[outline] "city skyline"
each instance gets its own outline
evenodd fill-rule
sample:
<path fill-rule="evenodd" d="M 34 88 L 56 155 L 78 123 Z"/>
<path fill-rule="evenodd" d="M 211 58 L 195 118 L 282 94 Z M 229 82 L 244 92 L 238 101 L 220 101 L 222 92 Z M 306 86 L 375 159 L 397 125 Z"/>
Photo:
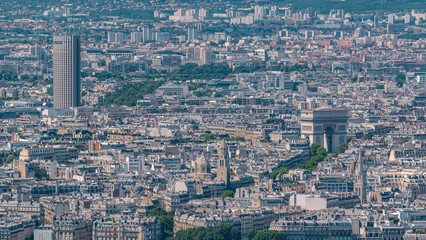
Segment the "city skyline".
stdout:
<path fill-rule="evenodd" d="M 0 239 L 11 240 L 420 240 L 426 239 L 426 6 L 421 0 L 271 1 L 221 1 L 59 0 L 3 0 L 0 8 Z"/>

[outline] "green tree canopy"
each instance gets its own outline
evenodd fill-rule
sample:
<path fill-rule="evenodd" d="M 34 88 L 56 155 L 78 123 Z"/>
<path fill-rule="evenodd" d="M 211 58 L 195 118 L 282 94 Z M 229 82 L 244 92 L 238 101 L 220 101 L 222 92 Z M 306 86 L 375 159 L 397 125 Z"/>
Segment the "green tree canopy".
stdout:
<path fill-rule="evenodd" d="M 119 105 L 135 106 L 138 100 L 142 99 L 146 94 L 151 94 L 155 92 L 164 82 L 164 81 L 147 80 L 143 82 L 132 83 L 128 83 L 124 85 L 119 89 L 114 92 L 106 94 L 104 105 L 110 105 L 114 104 Z"/>
<path fill-rule="evenodd" d="M 210 134 L 207 134 L 203 136 L 203 141 L 207 142 L 208 141 L 216 140 L 216 137 L 214 135 Z"/>
<path fill-rule="evenodd" d="M 219 196 L 223 198 L 227 198 L 228 197 L 233 198 L 235 194 L 235 192 L 231 190 L 227 190 L 225 191 L 219 195 Z"/>
<path fill-rule="evenodd" d="M 9 157 L 6 158 L 6 163 L 8 163 L 8 164 L 13 162 L 13 160 L 17 158 L 15 155 L 11 154 L 7 156 Z"/>
<path fill-rule="evenodd" d="M 173 237 L 173 224 L 174 212 L 172 211 L 169 212 L 159 207 L 154 208 L 156 209 L 151 210 L 148 214 L 148 216 L 155 216 L 160 221 L 161 227 L 161 233 L 162 238 L 160 239 L 164 240 L 170 237 Z"/>
<path fill-rule="evenodd" d="M 286 235 L 283 233 L 276 231 L 267 230 L 263 230 L 261 231 L 257 231 L 254 235 L 253 231 L 248 234 L 248 239 L 251 240 L 286 240 Z"/>
<path fill-rule="evenodd" d="M 176 233 L 175 240 L 241 240 L 241 233 L 239 229 L 235 227 L 233 227 L 228 223 L 222 223 L 218 226 L 214 227 L 207 227 L 193 228 L 185 230 L 181 230 Z"/>
<path fill-rule="evenodd" d="M 288 174 L 289 170 L 286 168 L 282 168 L 276 171 L 274 171 L 270 174 L 270 178 L 275 179 L 278 175 L 279 174 Z"/>
<path fill-rule="evenodd" d="M 294 168 L 304 169 L 308 169 L 306 170 L 313 171 L 317 167 L 319 162 L 323 161 L 326 156 L 327 156 L 327 152 L 325 148 L 316 143 L 313 143 L 311 146 L 311 151 L 310 149 L 311 156 L 310 160 L 307 162 L 303 164 L 299 164 Z"/>
<path fill-rule="evenodd" d="M 321 146 L 317 143 L 313 143 L 311 144 L 311 148 L 310 152 L 311 156 L 312 156 L 316 155 L 317 149 Z"/>
<path fill-rule="evenodd" d="M 49 180 L 50 178 L 48 174 L 46 169 L 42 168 L 38 168 L 35 173 L 35 178 L 36 176 L 37 180 Z"/>

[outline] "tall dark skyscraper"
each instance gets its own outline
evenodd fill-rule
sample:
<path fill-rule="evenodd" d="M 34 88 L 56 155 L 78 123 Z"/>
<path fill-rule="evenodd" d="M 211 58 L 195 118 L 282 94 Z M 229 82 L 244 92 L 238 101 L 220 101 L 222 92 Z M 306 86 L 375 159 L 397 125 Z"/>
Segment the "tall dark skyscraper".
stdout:
<path fill-rule="evenodd" d="M 54 108 L 67 108 L 80 106 L 81 101 L 81 85 L 80 74 L 81 68 L 80 45 L 80 36 L 60 35 L 62 36 L 54 36 L 53 41 L 54 86 Z"/>

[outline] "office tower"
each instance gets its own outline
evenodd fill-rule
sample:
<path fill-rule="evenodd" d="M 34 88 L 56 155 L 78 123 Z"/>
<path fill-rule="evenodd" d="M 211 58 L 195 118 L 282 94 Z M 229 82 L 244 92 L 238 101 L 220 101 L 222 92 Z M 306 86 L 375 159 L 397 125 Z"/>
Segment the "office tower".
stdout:
<path fill-rule="evenodd" d="M 309 31 L 305 31 L 305 39 L 311 39 L 315 38 L 315 31 L 311 31 L 307 30 Z"/>
<path fill-rule="evenodd" d="M 30 51 L 31 55 L 36 56 L 40 56 L 43 52 L 42 48 L 40 48 L 42 47 L 36 44 L 35 46 L 31 46 L 30 49 Z"/>
<path fill-rule="evenodd" d="M 80 71 L 80 36 L 63 35 L 61 36 L 54 36 L 53 41 L 53 55 L 54 95 L 54 108 L 63 108 L 76 107 L 80 105 L 81 92 Z"/>
<path fill-rule="evenodd" d="M 234 9 L 230 8 L 232 9 L 227 9 L 226 12 L 227 18 L 231 18 L 234 17 L 235 14 Z"/>
<path fill-rule="evenodd" d="M 206 64 L 210 64 L 211 62 L 211 53 L 210 49 L 206 48 L 201 48 L 200 51 L 200 58 L 201 64 L 206 65 Z"/>
<path fill-rule="evenodd" d="M 373 28 L 376 28 L 377 26 L 377 19 L 376 15 L 374 15 L 373 22 Z"/>
<path fill-rule="evenodd" d="M 344 9 L 338 9 L 337 12 L 336 17 L 338 17 L 343 20 L 345 16 L 345 14 Z"/>
<path fill-rule="evenodd" d="M 266 15 L 266 8 L 263 6 L 255 6 L 254 20 L 263 20 Z"/>
<path fill-rule="evenodd" d="M 411 15 L 407 14 L 405 16 L 404 14 L 403 20 L 404 18 L 404 23 L 407 24 L 409 24 L 411 21 Z"/>
<path fill-rule="evenodd" d="M 116 42 L 120 43 L 124 42 L 124 34 L 119 32 L 120 33 L 116 33 Z"/>
<path fill-rule="evenodd" d="M 162 42 L 170 40 L 170 33 L 168 32 L 157 32 L 155 35 L 155 40 L 158 42 Z"/>
<path fill-rule="evenodd" d="M 196 28 L 192 27 L 188 29 L 188 36 L 187 40 L 190 41 L 194 41 L 192 40 L 198 39 L 198 32 Z"/>
<path fill-rule="evenodd" d="M 189 47 L 186 52 L 186 59 L 189 60 L 194 60 L 198 59 L 198 57 L 196 53 L 196 49 L 193 47 Z"/>
<path fill-rule="evenodd" d="M 143 42 L 146 42 L 153 41 L 153 36 L 152 27 L 147 25 L 146 24 L 143 28 Z"/>
<path fill-rule="evenodd" d="M 285 17 L 287 18 L 291 18 L 293 13 L 292 14 L 292 10 L 290 9 L 286 9 L 285 12 Z"/>
<path fill-rule="evenodd" d="M 111 43 L 115 41 L 115 33 L 111 32 L 108 32 L 107 35 L 107 39 L 108 43 Z"/>
<path fill-rule="evenodd" d="M 269 14 L 271 18 L 275 18 L 278 14 L 278 7 L 276 6 L 272 6 L 270 10 Z"/>
<path fill-rule="evenodd" d="M 143 36 L 142 32 L 132 32 L 131 35 L 131 42 L 134 43 L 141 43 L 143 38 Z"/>
<path fill-rule="evenodd" d="M 290 32 L 287 30 L 282 30 L 278 32 L 280 37 L 290 37 Z"/>
<path fill-rule="evenodd" d="M 389 14 L 388 17 L 388 24 L 394 24 L 395 16 L 393 14 Z"/>
<path fill-rule="evenodd" d="M 185 16 L 186 12 L 186 11 L 182 9 L 178 9 L 174 14 L 176 16 L 180 16 L 178 17 Z"/>
<path fill-rule="evenodd" d="M 124 42 L 124 35 L 123 33 L 109 32 L 108 35 L 108 43 L 120 43 Z"/>
<path fill-rule="evenodd" d="M 204 9 L 199 9 L 199 14 L 198 14 L 200 18 L 204 18 L 208 16 L 208 10 Z"/>
<path fill-rule="evenodd" d="M 220 145 L 218 151 L 217 173 L 217 180 L 222 181 L 224 181 L 227 187 L 229 188 L 230 184 L 230 169 L 229 154 L 229 150 L 227 145 L 224 140 L 223 140 Z"/>

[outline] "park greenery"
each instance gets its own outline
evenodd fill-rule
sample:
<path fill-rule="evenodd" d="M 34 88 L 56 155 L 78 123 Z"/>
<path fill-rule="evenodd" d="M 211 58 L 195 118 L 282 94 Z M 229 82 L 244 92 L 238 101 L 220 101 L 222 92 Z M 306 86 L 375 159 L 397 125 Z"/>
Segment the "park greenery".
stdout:
<path fill-rule="evenodd" d="M 277 174 L 288 174 L 289 170 L 286 168 L 281 168 L 281 169 L 274 171 L 270 174 L 270 178 L 275 179 L 277 179 L 275 178 L 279 175 Z"/>
<path fill-rule="evenodd" d="M 203 141 L 206 142 L 216 140 L 216 137 L 212 134 L 207 134 L 203 136 Z"/>
<path fill-rule="evenodd" d="M 247 237 L 248 240 L 286 240 L 286 235 L 283 233 L 276 231 L 266 230 L 256 231 L 254 230 L 250 232 L 249 233 Z"/>
<path fill-rule="evenodd" d="M 142 20 L 150 20 L 154 18 L 154 11 L 152 10 L 131 9 L 126 8 L 121 8 L 123 9 L 115 9 L 105 10 L 97 12 L 91 12 L 91 16 L 95 17 L 106 16 L 113 16 Z"/>
<path fill-rule="evenodd" d="M 229 137 L 227 137 L 223 140 L 228 141 L 233 141 L 244 142 L 246 139 L 243 137 L 231 137 L 233 138 Z"/>
<path fill-rule="evenodd" d="M 180 81 L 184 81 L 196 79 L 202 79 L 206 80 L 217 79 L 221 79 L 225 78 L 232 73 L 232 69 L 227 66 L 228 65 L 220 64 L 199 65 L 192 63 L 187 64 L 183 65 L 167 74 L 167 79 Z"/>
<path fill-rule="evenodd" d="M 206 227 L 192 228 L 178 231 L 173 238 L 173 222 L 174 212 L 172 211 L 169 212 L 159 207 L 156 207 L 148 213 L 148 216 L 155 217 L 160 221 L 161 226 L 162 240 L 241 240 L 241 233 L 239 228 L 231 226 L 229 223 L 222 223 L 217 226 L 213 227 Z M 276 231 L 272 231 L 266 230 L 258 231 L 252 230 L 248 235 L 246 239 L 249 240 L 285 240 L 286 236 L 282 233 Z M 233 197 L 235 193 L 231 190 L 227 190 L 220 195 L 222 197 Z"/>
<path fill-rule="evenodd" d="M 397 38 L 404 39 L 409 39 L 418 40 L 422 38 L 426 38 L 426 33 L 406 33 L 401 35 Z"/>
<path fill-rule="evenodd" d="M 404 74 L 400 72 L 396 73 L 396 78 L 397 86 L 399 87 L 403 87 L 404 83 L 405 85 L 406 78 L 405 74 Z"/>
<path fill-rule="evenodd" d="M 279 71 L 286 72 L 301 71 L 310 69 L 305 65 L 297 64 L 291 66 L 285 65 L 273 65 L 269 66 L 265 65 L 247 66 L 240 66 L 235 68 L 233 72 L 236 73 L 250 73 L 258 71 Z"/>
<path fill-rule="evenodd" d="M 156 207 L 148 213 L 148 216 L 154 216 L 160 221 L 161 227 L 161 239 L 164 240 L 168 239 L 173 237 L 173 224 L 174 212 L 172 211 L 166 211 L 160 207 Z"/>
<path fill-rule="evenodd" d="M 17 158 L 15 155 L 11 154 L 6 158 L 6 163 L 8 164 L 12 163 L 14 159 L 18 159 Z"/>
<path fill-rule="evenodd" d="M 267 119 L 265 122 L 265 124 L 280 124 L 285 125 L 285 121 L 284 119 L 276 118 L 269 118 L 271 119 Z"/>
<path fill-rule="evenodd" d="M 235 192 L 231 190 L 227 190 L 225 191 L 219 195 L 219 196 L 223 198 L 227 198 L 228 197 L 233 198 L 235 194 Z"/>
<path fill-rule="evenodd" d="M 162 85 L 167 81 L 177 81 L 179 82 L 197 80 L 203 80 L 222 79 L 234 74 L 259 71 L 283 71 L 288 72 L 308 69 L 306 65 L 300 65 L 298 64 L 290 66 L 283 65 L 271 66 L 261 65 L 253 67 L 238 67 L 233 70 L 226 65 L 217 63 L 199 66 L 199 65 L 192 63 L 187 63 L 189 64 L 182 65 L 168 73 L 159 74 L 157 71 L 154 75 L 150 74 L 144 75 L 144 82 L 129 82 L 129 76 L 124 76 L 119 74 L 103 73 L 98 73 L 93 76 L 99 79 L 98 80 L 103 81 L 107 79 L 114 78 L 123 83 L 119 89 L 114 92 L 108 93 L 105 98 L 104 105 L 118 105 L 135 106 L 138 100 L 142 99 L 144 95 L 153 93 Z M 213 91 L 201 85 L 191 83 L 189 86 L 195 96 L 200 97 L 209 96 L 221 97 L 222 95 L 217 93 L 213 95 Z M 154 80 L 155 77 L 162 77 L 166 80 Z M 81 77 L 86 77 L 89 75 L 85 73 Z"/>
<path fill-rule="evenodd" d="M 330 156 L 332 157 L 336 157 L 340 154 L 345 152 L 348 148 L 348 145 L 344 143 L 344 144 L 339 145 L 338 149 Z"/>
<path fill-rule="evenodd" d="M 301 163 L 292 168 L 293 169 L 305 169 L 311 171 L 315 170 L 319 163 L 322 162 L 327 155 L 327 152 L 325 148 L 316 143 L 313 143 L 310 148 L 310 160 L 305 163 Z M 289 170 L 286 168 L 281 168 L 279 169 L 274 171 L 270 173 L 270 178 L 275 179 L 280 174 L 288 174 Z M 344 152 L 347 148 L 347 144 L 342 144 L 336 152 L 340 153 Z"/>
<path fill-rule="evenodd" d="M 35 178 L 36 176 L 37 180 L 50 180 L 50 178 L 48 174 L 46 169 L 42 168 L 38 168 L 35 173 Z"/>
<path fill-rule="evenodd" d="M 368 133 L 369 134 L 364 134 L 361 138 L 361 139 L 366 140 L 372 140 L 373 136 L 372 134 Z"/>
<path fill-rule="evenodd" d="M 132 83 L 128 83 L 122 86 L 121 88 L 114 92 L 106 94 L 104 105 L 108 105 L 113 105 L 111 104 L 120 105 L 135 106 L 138 100 L 142 99 L 146 94 L 151 94 L 155 92 L 164 82 L 164 81 L 147 80 L 143 82 Z"/>
<path fill-rule="evenodd" d="M 198 90 L 193 92 L 194 96 L 199 97 L 210 97 L 212 94 L 212 90 L 208 89 L 200 89 L 202 90 Z"/>
<path fill-rule="evenodd" d="M 325 148 L 316 143 L 312 143 L 310 151 L 311 157 L 309 161 L 303 164 L 299 164 L 294 168 L 301 169 L 305 169 L 311 171 L 315 170 L 315 169 L 321 161 L 322 162 L 327 155 L 327 152 Z"/>
<path fill-rule="evenodd" d="M 175 236 L 174 240 L 241 240 L 241 233 L 239 229 L 235 227 L 233 227 L 228 223 L 222 223 L 215 227 L 204 227 L 194 228 L 183 230 L 178 231 Z"/>

